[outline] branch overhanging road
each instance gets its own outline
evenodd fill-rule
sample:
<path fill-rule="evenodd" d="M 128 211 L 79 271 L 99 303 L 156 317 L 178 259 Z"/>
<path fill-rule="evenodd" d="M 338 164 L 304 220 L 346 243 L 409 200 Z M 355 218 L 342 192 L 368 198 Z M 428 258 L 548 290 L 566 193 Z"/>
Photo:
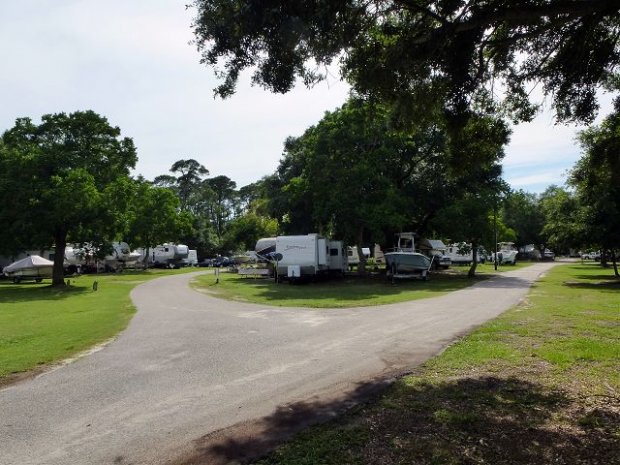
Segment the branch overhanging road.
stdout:
<path fill-rule="evenodd" d="M 53 464 L 147 464 L 170 463 L 195 448 L 195 440 L 211 432 L 269 415 L 281 406 L 318 396 L 350 391 L 367 379 L 400 371 L 423 362 L 445 348 L 451 341 L 520 302 L 534 281 L 555 264 L 543 263 L 504 273 L 470 287 L 434 298 L 375 307 L 325 310 L 274 307 L 220 300 L 190 289 L 188 284 L 195 274 L 173 275 L 137 286 L 130 295 L 139 310 L 126 331 L 104 349 L 38 377 L 0 390 L 0 465 Z"/>

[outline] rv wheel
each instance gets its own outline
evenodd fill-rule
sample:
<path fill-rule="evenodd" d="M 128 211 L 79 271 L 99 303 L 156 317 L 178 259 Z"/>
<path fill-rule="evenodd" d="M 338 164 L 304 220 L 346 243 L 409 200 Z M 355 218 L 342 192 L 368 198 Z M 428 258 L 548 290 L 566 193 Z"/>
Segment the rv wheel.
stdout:
<path fill-rule="evenodd" d="M 15 284 L 19 284 L 21 280 L 21 278 L 19 277 L 15 277 L 14 276 L 13 281 Z"/>

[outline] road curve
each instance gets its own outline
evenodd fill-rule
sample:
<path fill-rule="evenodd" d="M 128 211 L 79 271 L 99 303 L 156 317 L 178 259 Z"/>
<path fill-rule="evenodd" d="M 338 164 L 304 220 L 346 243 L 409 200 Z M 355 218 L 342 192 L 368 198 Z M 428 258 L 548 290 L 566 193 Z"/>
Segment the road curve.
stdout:
<path fill-rule="evenodd" d="M 125 332 L 104 349 L 44 375 L 0 390 L 0 465 L 52 464 L 168 464 L 194 447 L 194 440 L 208 433 L 245 421 L 271 414 L 278 406 L 310 398 L 320 393 L 346 391 L 365 379 L 417 365 L 435 354 L 460 335 L 505 311 L 525 296 L 530 285 L 553 265 L 541 263 L 507 273 L 440 297 L 377 307 L 324 310 L 273 307 L 220 300 L 189 289 L 188 284 L 195 274 L 176 275 L 154 280 L 134 288 L 131 297 L 139 310 Z"/>

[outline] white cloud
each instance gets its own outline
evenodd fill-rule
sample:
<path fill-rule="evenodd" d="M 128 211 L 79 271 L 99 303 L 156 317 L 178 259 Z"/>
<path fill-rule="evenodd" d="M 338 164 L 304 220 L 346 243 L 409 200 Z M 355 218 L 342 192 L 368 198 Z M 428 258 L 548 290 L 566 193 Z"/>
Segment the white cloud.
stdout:
<path fill-rule="evenodd" d="M 92 109 L 105 116 L 127 136 L 133 137 L 139 151 L 138 172 L 149 178 L 166 172 L 176 159 L 195 157 L 215 175 L 225 174 L 243 186 L 275 170 L 282 151 L 282 144 L 287 136 L 301 134 L 309 126 L 317 123 L 326 111 L 335 109 L 345 101 L 350 88 L 335 79 L 309 90 L 299 86 L 287 95 L 277 95 L 250 86 L 247 74 L 240 82 L 237 94 L 225 101 L 213 99 L 213 89 L 217 84 L 212 70 L 199 64 L 200 56 L 189 42 L 193 38 L 190 26 L 194 10 L 185 11 L 185 0 L 164 0 L 134 1 L 112 0 L 97 2 L 90 0 L 31 0 L 22 2 L 0 2 L 0 54 L 3 58 L 3 71 L 0 75 L 0 130 L 11 127 L 16 117 L 29 116 L 35 119 L 46 113 Z M 557 179 L 579 157 L 579 149 L 574 140 L 575 128 L 554 126 L 547 112 L 531 123 L 516 126 L 504 163 L 507 179 L 521 182 L 528 177 L 554 172 Z M 611 106 L 607 98 L 602 114 Z"/>
<path fill-rule="evenodd" d="M 566 172 L 559 172 L 556 170 L 551 170 L 549 171 L 537 172 L 527 175 L 508 178 L 506 180 L 514 187 L 527 189 L 529 187 L 548 186 L 552 184 L 563 184 L 566 179 Z"/>

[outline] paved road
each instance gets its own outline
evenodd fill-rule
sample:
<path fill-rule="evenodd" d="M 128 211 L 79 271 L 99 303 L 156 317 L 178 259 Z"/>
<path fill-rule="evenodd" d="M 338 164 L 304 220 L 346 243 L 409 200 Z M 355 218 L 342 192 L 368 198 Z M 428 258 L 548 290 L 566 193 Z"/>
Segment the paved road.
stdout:
<path fill-rule="evenodd" d="M 503 312 L 524 297 L 529 286 L 553 264 L 538 264 L 506 273 L 463 290 L 435 298 L 378 307 L 329 310 L 279 308 L 218 300 L 187 288 L 193 274 L 176 275 L 151 281 L 133 289 L 132 298 L 139 310 L 125 333 L 104 349 L 54 371 L 0 391 L 0 465 L 53 464 L 166 464 L 194 447 L 193 440 L 205 434 L 243 421 L 269 415 L 279 406 L 323 394 L 349 390 L 365 379 L 413 366 L 436 354 L 456 337 Z"/>

